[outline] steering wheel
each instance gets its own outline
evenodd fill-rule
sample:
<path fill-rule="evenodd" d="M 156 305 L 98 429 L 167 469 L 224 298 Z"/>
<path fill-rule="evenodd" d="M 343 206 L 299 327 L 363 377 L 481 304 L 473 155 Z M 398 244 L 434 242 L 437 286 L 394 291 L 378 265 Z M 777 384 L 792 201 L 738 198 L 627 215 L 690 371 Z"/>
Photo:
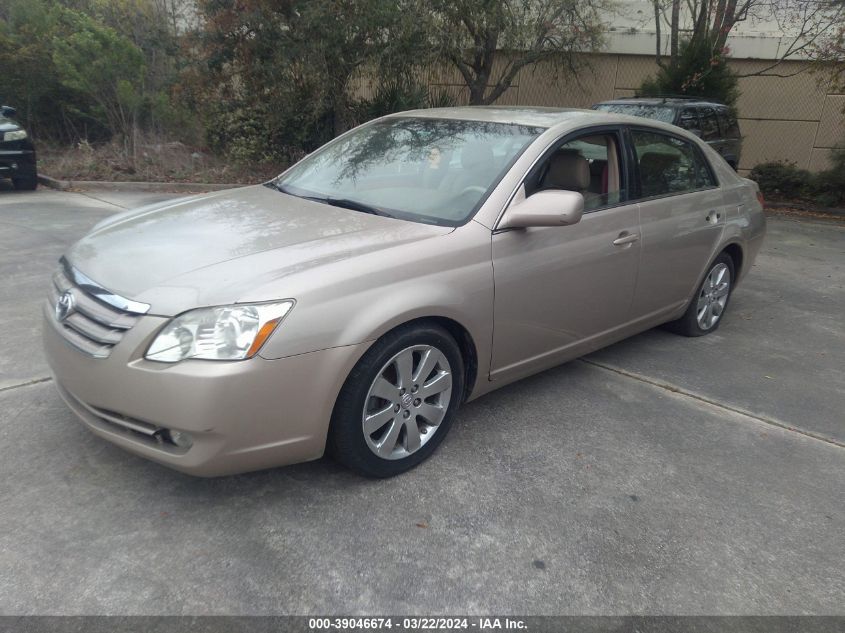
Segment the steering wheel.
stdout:
<path fill-rule="evenodd" d="M 471 185 L 464 188 L 456 197 L 461 197 L 471 192 L 476 192 L 480 194 L 484 194 L 486 192 L 486 188 L 478 185 Z"/>

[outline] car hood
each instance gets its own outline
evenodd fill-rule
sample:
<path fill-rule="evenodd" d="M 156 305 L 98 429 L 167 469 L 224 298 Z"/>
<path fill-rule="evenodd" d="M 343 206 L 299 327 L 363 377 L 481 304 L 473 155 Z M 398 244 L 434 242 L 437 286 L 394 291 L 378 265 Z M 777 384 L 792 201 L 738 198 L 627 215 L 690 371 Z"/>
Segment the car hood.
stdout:
<path fill-rule="evenodd" d="M 316 267 L 399 245 L 447 234 L 453 229 L 372 215 L 294 197 L 263 186 L 253 186 L 168 202 L 113 216 L 100 224 L 68 252 L 67 259 L 75 268 L 113 293 L 152 305 L 149 313 L 170 316 L 194 307 L 232 303 L 244 300 L 265 300 L 285 298 L 281 289 L 276 296 L 256 297 L 254 289 L 272 285 L 284 287 L 284 278 Z"/>

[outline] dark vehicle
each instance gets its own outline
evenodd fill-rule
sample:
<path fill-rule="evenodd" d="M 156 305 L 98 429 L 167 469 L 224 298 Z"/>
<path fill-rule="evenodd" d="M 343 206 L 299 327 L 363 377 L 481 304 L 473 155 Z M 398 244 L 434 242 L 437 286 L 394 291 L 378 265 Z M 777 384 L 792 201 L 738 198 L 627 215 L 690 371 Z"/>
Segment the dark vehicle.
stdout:
<path fill-rule="evenodd" d="M 704 140 L 715 150 L 736 170 L 740 159 L 742 139 L 736 115 L 730 107 L 722 103 L 695 98 L 681 97 L 659 97 L 653 98 L 635 97 L 602 102 L 591 106 L 596 110 L 649 118 L 676 125 L 695 134 Z"/>
<path fill-rule="evenodd" d="M 16 109 L 6 106 L 0 106 L 0 179 L 10 177 L 16 190 L 34 190 L 37 186 L 36 156 L 34 147 L 26 131 L 16 122 L 12 120 L 16 114 Z"/>

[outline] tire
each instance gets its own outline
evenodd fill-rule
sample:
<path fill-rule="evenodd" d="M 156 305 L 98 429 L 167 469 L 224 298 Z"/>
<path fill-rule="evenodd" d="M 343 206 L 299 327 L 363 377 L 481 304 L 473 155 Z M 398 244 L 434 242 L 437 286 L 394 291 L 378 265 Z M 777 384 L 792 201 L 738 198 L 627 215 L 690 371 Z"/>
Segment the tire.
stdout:
<path fill-rule="evenodd" d="M 376 478 L 392 477 L 413 468 L 432 454 L 449 430 L 462 400 L 464 389 L 464 364 L 459 347 L 448 331 L 434 324 L 420 323 L 401 327 L 380 338 L 356 364 L 342 388 L 335 405 L 330 426 L 327 449 L 338 461 L 360 474 Z"/>
<path fill-rule="evenodd" d="M 735 272 L 733 260 L 728 254 L 723 252 L 711 263 L 704 278 L 695 293 L 684 315 L 679 319 L 667 324 L 667 328 L 679 334 L 690 337 L 702 336 L 713 332 L 717 330 L 723 319 L 724 314 L 728 306 L 735 279 Z M 716 280 L 716 286 L 710 285 Z M 701 310 L 710 310 L 709 314 Z"/>
<path fill-rule="evenodd" d="M 23 191 L 31 191 L 36 189 L 38 184 L 37 175 L 35 173 L 27 175 L 16 177 L 12 179 L 13 185 L 16 190 Z"/>

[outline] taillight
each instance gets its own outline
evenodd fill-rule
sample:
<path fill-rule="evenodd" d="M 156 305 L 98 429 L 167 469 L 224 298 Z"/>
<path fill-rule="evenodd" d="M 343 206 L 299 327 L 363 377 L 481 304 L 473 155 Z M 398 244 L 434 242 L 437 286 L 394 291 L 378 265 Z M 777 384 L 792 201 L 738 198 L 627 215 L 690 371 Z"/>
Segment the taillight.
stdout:
<path fill-rule="evenodd" d="M 756 193 L 757 199 L 761 206 L 761 207 L 765 207 L 765 202 L 764 197 L 761 191 L 758 190 Z"/>

